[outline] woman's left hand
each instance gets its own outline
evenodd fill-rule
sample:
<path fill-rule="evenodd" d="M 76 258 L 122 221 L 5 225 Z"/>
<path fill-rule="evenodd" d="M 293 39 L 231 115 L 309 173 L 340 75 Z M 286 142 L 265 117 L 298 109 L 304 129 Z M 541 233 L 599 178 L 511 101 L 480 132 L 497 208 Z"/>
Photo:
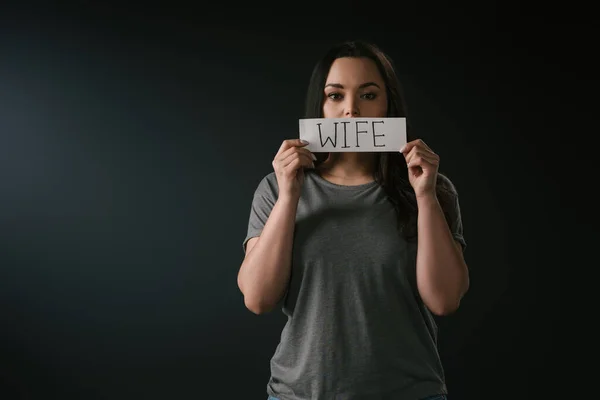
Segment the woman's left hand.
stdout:
<path fill-rule="evenodd" d="M 406 144 L 400 151 L 404 156 L 407 163 L 409 181 L 413 188 L 417 198 L 431 196 L 435 197 L 436 193 L 436 184 L 439 162 L 439 156 L 432 151 L 421 139 L 417 139 Z"/>

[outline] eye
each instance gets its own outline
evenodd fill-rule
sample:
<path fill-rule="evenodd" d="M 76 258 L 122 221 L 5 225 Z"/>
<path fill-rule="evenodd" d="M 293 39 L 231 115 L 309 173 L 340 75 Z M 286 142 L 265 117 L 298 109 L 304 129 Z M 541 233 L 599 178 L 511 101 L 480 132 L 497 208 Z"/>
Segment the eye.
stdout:
<path fill-rule="evenodd" d="M 328 93 L 327 97 L 333 100 L 338 100 L 342 98 L 341 94 L 334 92 L 333 92 L 329 94 Z"/>
<path fill-rule="evenodd" d="M 374 100 L 377 96 L 377 94 L 373 93 L 366 93 L 362 95 L 362 97 L 368 100 Z"/>

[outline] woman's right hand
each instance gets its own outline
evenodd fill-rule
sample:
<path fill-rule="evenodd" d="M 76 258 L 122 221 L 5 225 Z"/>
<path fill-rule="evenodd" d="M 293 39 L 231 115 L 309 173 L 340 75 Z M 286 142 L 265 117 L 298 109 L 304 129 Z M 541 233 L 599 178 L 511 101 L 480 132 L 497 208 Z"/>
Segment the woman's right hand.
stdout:
<path fill-rule="evenodd" d="M 304 148 L 308 143 L 304 142 L 299 139 L 290 139 L 283 142 L 272 163 L 277 179 L 279 190 L 279 197 L 287 197 L 293 199 L 299 199 L 302 185 L 304 181 L 304 172 L 303 168 L 314 168 L 314 160 L 317 160 L 310 151 Z"/>

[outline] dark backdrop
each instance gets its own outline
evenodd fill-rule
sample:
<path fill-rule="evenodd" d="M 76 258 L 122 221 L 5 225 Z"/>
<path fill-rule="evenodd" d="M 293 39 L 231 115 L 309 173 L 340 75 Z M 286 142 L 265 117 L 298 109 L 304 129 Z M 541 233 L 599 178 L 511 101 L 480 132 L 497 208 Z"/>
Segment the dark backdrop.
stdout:
<path fill-rule="evenodd" d="M 416 9 L 338 5 L 341 10 L 292 5 L 294 10 L 227 5 L 237 16 L 207 12 L 203 7 L 93 5 L 82 2 L 57 9 L 35 6 L 3 9 L 0 39 L 0 397 L 8 399 L 265 399 L 270 360 L 285 320 L 279 310 L 259 317 L 246 310 L 236 282 L 253 191 L 262 177 L 271 171 L 271 160 L 283 139 L 296 137 L 311 66 L 329 45 L 345 38 L 372 39 L 394 58 L 408 99 L 409 116 L 416 131 L 441 157 L 441 170 L 453 180 L 460 193 L 472 286 L 458 313 L 440 320 L 440 349 L 453 399 L 526 399 L 574 388 L 565 376 L 572 367 L 559 361 L 563 272 L 578 262 L 566 252 L 585 239 L 574 237 L 576 217 L 585 217 L 585 208 L 572 208 L 583 162 L 578 156 L 590 144 L 579 141 L 573 122 L 586 115 L 572 91 L 585 79 L 578 50 L 592 33 L 590 25 L 577 18 L 538 9 L 505 5 L 436 6 L 425 4 Z"/>

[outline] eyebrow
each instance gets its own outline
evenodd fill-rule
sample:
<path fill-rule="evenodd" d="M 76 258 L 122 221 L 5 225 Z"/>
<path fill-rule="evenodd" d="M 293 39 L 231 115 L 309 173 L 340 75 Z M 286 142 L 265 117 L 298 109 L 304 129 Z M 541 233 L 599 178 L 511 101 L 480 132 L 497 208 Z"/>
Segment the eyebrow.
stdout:
<path fill-rule="evenodd" d="M 380 88 L 380 86 L 374 82 L 367 82 L 362 84 L 358 87 L 361 89 L 370 86 L 374 86 L 378 88 Z M 345 88 L 342 85 L 338 83 L 330 83 L 325 86 L 326 87 L 333 87 L 341 89 Z"/>

